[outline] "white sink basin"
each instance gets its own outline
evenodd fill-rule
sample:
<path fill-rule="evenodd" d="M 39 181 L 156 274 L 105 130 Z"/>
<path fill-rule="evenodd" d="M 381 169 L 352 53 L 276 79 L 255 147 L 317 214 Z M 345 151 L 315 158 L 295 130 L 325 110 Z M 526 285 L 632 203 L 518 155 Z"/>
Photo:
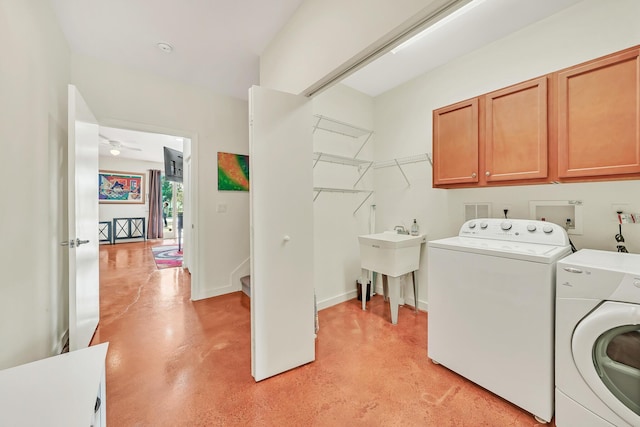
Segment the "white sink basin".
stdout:
<path fill-rule="evenodd" d="M 361 259 L 361 267 L 365 269 L 389 276 L 396 277 L 419 269 L 420 250 L 421 246 L 427 239 L 424 235 L 413 236 L 388 232 L 379 233 L 359 236 Z"/>

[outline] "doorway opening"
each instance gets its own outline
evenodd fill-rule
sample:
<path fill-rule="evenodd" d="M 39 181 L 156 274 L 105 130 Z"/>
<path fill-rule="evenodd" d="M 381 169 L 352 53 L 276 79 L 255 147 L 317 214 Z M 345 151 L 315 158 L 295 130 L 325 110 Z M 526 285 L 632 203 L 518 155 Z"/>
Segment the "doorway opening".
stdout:
<path fill-rule="evenodd" d="M 100 124 L 99 170 L 122 171 L 143 175 L 145 197 L 137 204 L 100 204 L 100 221 L 109 222 L 116 218 L 145 218 L 144 235 L 148 236 L 152 220 L 154 227 L 162 226 L 162 239 L 176 240 L 183 255 L 183 267 L 191 272 L 194 266 L 189 262 L 196 258 L 192 252 L 197 247 L 194 243 L 195 236 L 190 232 L 193 216 L 195 200 L 190 197 L 192 167 L 191 163 L 192 137 L 178 136 L 182 132 L 156 128 L 132 123 L 116 123 L 111 128 Z M 166 177 L 166 149 L 180 153 L 184 158 L 182 182 L 174 182 Z M 149 170 L 160 170 L 160 208 L 155 206 L 152 213 L 149 196 L 150 185 Z M 196 281 L 192 279 L 192 288 Z"/>
<path fill-rule="evenodd" d="M 179 218 L 184 215 L 184 190 L 183 183 L 174 182 L 166 179 L 164 174 L 161 175 L 161 187 L 163 206 L 163 232 L 164 238 L 178 238 L 182 239 L 182 235 L 178 232 Z"/>

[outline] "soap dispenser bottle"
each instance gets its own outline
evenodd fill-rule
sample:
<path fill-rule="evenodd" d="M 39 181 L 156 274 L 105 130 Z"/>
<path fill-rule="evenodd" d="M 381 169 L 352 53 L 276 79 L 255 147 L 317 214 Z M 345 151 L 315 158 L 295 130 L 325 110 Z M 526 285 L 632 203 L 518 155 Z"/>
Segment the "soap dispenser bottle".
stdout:
<path fill-rule="evenodd" d="M 411 232 L 410 230 L 411 235 L 416 236 L 420 235 L 419 234 L 419 227 L 415 218 L 411 226 Z"/>

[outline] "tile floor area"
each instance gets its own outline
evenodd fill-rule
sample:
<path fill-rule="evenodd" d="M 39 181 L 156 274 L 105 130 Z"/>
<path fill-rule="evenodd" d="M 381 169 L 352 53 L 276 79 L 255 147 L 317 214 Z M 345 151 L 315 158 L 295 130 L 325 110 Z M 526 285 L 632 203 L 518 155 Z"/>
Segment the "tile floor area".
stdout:
<path fill-rule="evenodd" d="M 351 300 L 319 312 L 320 329 L 316 343 L 316 362 L 255 384 L 250 372 L 250 300 L 241 292 L 195 302 L 190 301 L 189 275 L 179 268 L 157 270 L 149 246 L 171 243 L 159 241 L 100 246 L 101 318 L 93 343 L 110 342 L 107 360 L 107 423 L 111 426 L 494 426 L 539 426 L 532 416 L 441 366 L 433 365 L 426 355 L 426 312 L 415 313 L 410 307 L 400 307 L 398 326 L 391 325 L 389 307 L 380 296 L 373 296 L 366 311 L 361 310 L 359 301 Z"/>

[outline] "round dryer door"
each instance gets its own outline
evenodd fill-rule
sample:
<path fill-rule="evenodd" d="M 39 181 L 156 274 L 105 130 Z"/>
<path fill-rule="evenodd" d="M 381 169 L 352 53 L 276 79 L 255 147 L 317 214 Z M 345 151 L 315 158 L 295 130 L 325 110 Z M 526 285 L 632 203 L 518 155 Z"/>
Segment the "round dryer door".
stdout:
<path fill-rule="evenodd" d="M 606 301 L 579 323 L 575 330 L 572 341 L 572 350 L 575 363 L 581 375 L 592 390 L 613 412 L 633 426 L 640 425 L 640 305 Z"/>

